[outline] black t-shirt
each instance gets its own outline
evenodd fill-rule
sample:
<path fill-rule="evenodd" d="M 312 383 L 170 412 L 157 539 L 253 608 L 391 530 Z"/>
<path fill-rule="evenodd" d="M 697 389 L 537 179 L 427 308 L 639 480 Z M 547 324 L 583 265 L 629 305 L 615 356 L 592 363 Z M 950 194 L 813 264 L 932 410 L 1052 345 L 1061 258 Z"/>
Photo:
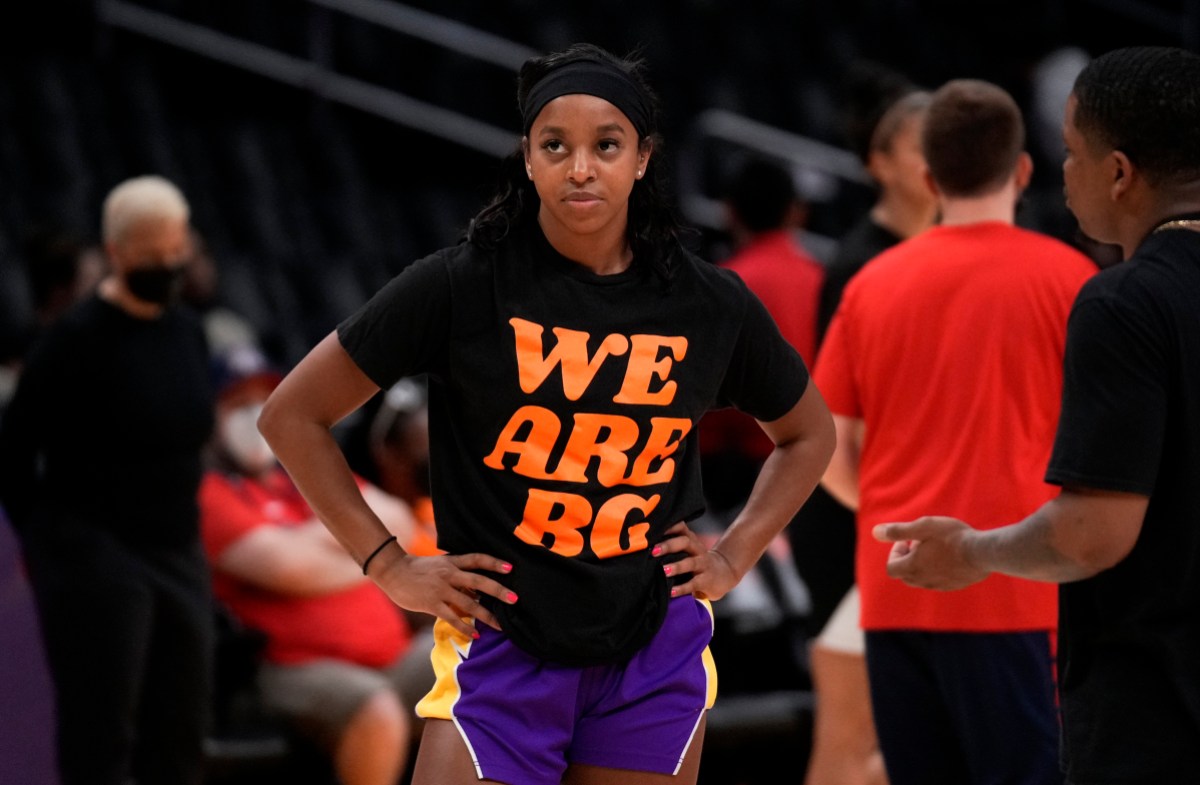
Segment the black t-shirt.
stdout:
<path fill-rule="evenodd" d="M 555 253 L 536 224 L 518 232 L 493 253 L 463 243 L 413 263 L 337 329 L 341 342 L 363 371 L 383 389 L 404 375 L 430 374 L 431 473 L 439 546 L 451 553 L 485 552 L 513 563 L 514 570 L 502 579 L 521 599 L 513 606 L 489 603 L 507 633 L 524 649 L 544 659 L 579 665 L 622 660 L 649 641 L 664 616 L 670 583 L 649 550 L 672 524 L 698 516 L 704 510 L 695 424 L 709 408 L 733 405 L 764 421 L 784 415 L 802 395 L 809 379 L 802 361 L 780 334 L 764 307 L 735 275 L 690 256 L 681 259 L 668 292 L 638 260 L 623 274 L 600 276 Z"/>
<path fill-rule="evenodd" d="M 1138 493 L 1151 497 L 1145 520 L 1134 549 L 1121 563 L 1089 579 L 1060 587 L 1060 674 L 1064 727 L 1064 755 L 1070 779 L 1081 782 L 1182 782 L 1200 771 L 1200 234 L 1183 229 L 1153 233 L 1130 260 L 1098 273 L 1083 287 L 1069 319 L 1063 402 L 1058 435 L 1046 478 L 1055 484 Z"/>
<path fill-rule="evenodd" d="M 818 340 L 822 339 L 841 299 L 842 293 L 849 280 L 871 259 L 901 241 L 900 237 L 876 222 L 868 215 L 857 222 L 839 243 L 837 252 L 827 267 L 818 310 Z"/>
<path fill-rule="evenodd" d="M 94 526 L 113 534 L 130 547 L 161 548 L 195 544 L 198 535 L 196 495 L 202 471 L 202 449 L 212 429 L 214 407 L 206 342 L 198 317 L 183 306 L 170 307 L 159 319 L 136 319 L 95 295 L 62 316 L 32 350 L 0 431 L 0 493 L 16 525 L 27 537 L 67 524 Z"/>

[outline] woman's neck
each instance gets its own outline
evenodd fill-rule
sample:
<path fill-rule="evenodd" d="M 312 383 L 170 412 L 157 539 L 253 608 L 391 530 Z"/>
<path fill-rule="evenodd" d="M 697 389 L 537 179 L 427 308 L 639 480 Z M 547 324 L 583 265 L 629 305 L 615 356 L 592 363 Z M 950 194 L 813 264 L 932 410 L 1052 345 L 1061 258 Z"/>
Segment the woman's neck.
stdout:
<path fill-rule="evenodd" d="M 539 215 L 538 222 L 550 245 L 562 256 L 587 268 L 597 275 L 609 275 L 621 273 L 630 267 L 633 255 L 627 239 L 624 225 L 603 227 L 596 232 L 583 235 L 569 231 L 562 226 Z"/>
<path fill-rule="evenodd" d="M 878 201 L 871 211 L 872 220 L 902 239 L 907 239 L 930 227 L 937 219 L 937 207 L 936 202 L 918 205 L 903 199 L 886 197 Z"/>

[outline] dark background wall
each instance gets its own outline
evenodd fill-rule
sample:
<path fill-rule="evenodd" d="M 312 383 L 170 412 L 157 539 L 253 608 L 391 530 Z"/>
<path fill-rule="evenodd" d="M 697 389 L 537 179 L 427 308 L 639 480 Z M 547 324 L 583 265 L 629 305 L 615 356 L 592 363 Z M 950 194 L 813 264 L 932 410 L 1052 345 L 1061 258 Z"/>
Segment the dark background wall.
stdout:
<path fill-rule="evenodd" d="M 492 187 L 497 158 L 353 109 L 305 88 L 286 85 L 108 24 L 94 3 L 75 0 L 5 3 L 0 16 L 0 325 L 6 355 L 18 351 L 32 308 L 25 268 L 27 240 L 35 230 L 60 229 L 95 238 L 101 198 L 125 176 L 157 171 L 177 181 L 193 201 L 196 224 L 206 236 L 219 269 L 219 301 L 250 319 L 273 356 L 291 364 L 340 319 L 410 261 L 454 240 Z M 695 142 L 695 118 L 706 109 L 719 108 L 833 145 L 845 148 L 846 76 L 863 59 L 886 65 L 925 87 L 962 75 L 989 79 L 1006 87 L 1032 112 L 1035 88 L 1051 54 L 1070 48 L 1090 54 L 1133 42 L 1196 45 L 1196 0 L 1133 3 L 1093 0 L 677 0 L 599 3 L 419 1 L 409 4 L 543 52 L 586 39 L 623 54 L 636 50 L 644 55 L 664 103 L 667 145 L 661 157 L 681 189 L 713 196 L 719 169 L 701 171 L 702 159 L 683 156 Z M 508 130 L 517 128 L 513 72 L 300 0 L 140 0 L 137 5 L 303 59 Z M 1059 207 L 1056 149 L 1033 148 L 1039 159 L 1035 196 L 1026 221 L 1068 235 L 1072 226 Z M 812 232 L 836 238 L 865 204 L 862 189 L 815 189 Z M 710 228 L 698 235 L 699 250 L 715 260 L 725 252 L 720 233 Z"/>

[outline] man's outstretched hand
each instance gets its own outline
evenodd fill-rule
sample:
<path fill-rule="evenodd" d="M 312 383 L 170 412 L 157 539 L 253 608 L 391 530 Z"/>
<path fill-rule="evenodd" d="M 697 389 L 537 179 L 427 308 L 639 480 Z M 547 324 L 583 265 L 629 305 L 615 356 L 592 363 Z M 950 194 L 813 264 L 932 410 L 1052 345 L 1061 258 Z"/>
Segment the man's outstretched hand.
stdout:
<path fill-rule="evenodd" d="M 874 526 L 873 535 L 878 541 L 894 543 L 887 562 L 887 573 L 914 587 L 948 591 L 961 589 L 978 582 L 988 576 L 989 572 L 974 565 L 968 560 L 966 542 L 975 532 L 967 523 L 953 518 L 929 516 L 907 523 L 885 523 Z"/>

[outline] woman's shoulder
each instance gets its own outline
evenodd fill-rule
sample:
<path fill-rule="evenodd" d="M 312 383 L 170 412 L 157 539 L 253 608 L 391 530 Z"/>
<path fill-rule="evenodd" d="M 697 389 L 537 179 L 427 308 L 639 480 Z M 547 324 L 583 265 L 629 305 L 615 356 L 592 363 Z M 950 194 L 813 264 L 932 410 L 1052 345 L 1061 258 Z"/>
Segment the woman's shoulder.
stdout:
<path fill-rule="evenodd" d="M 494 267 L 497 256 L 497 252 L 466 240 L 454 244 L 445 246 L 413 262 L 411 266 L 442 269 L 452 276 L 490 271 Z"/>
<path fill-rule="evenodd" d="M 407 291 L 418 291 L 439 290 L 475 276 L 491 274 L 494 255 L 466 241 L 457 244 L 445 246 L 412 260 L 395 273 L 378 294 L 388 296 L 398 296 Z"/>
<path fill-rule="evenodd" d="M 113 321 L 112 316 L 113 307 L 107 304 L 94 292 L 71 306 L 55 321 L 39 333 L 35 341 L 35 347 L 60 347 L 95 340 L 109 329 L 108 325 Z"/>
<path fill-rule="evenodd" d="M 689 249 L 684 249 L 676 260 L 677 268 L 675 272 L 675 279 L 682 282 L 692 282 L 715 295 L 735 299 L 743 299 L 750 291 L 741 277 L 732 269 L 707 260 Z"/>
<path fill-rule="evenodd" d="M 429 264 L 450 267 L 476 265 L 483 263 L 487 263 L 494 257 L 493 253 L 467 240 L 462 241 L 442 247 L 414 261 L 413 264 Z"/>

